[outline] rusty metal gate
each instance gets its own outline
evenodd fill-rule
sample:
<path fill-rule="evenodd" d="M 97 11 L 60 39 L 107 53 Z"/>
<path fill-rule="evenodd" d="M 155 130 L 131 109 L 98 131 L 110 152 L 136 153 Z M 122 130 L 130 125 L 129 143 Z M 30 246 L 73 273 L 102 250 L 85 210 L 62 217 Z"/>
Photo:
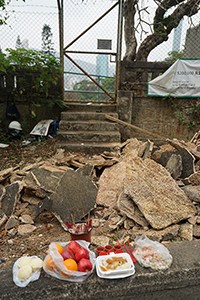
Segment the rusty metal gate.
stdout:
<path fill-rule="evenodd" d="M 84 1 L 80 0 L 70 1 L 65 1 L 64 5 L 62 0 L 58 0 L 59 19 L 60 41 L 61 64 L 64 71 L 62 81 L 63 99 L 67 102 L 115 103 L 116 99 L 116 94 L 119 84 L 121 54 L 122 32 L 122 18 L 123 0 L 104 0 L 100 1 L 90 0 Z M 113 51 L 114 47 L 117 50 Z"/>

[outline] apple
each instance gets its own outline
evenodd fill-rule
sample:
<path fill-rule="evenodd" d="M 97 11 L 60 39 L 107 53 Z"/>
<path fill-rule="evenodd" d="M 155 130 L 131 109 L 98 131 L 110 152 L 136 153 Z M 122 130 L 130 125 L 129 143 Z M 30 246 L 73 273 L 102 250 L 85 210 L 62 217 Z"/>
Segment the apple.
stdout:
<path fill-rule="evenodd" d="M 75 261 L 75 256 L 73 252 L 71 251 L 73 250 L 67 249 L 66 249 L 62 251 L 61 256 L 62 256 L 64 260 L 69 259 L 74 259 Z"/>
<path fill-rule="evenodd" d="M 76 241 L 73 240 L 68 244 L 67 249 L 70 249 L 74 254 L 75 255 L 78 250 L 82 248 L 81 247 Z"/>
<path fill-rule="evenodd" d="M 91 261 L 85 258 L 82 258 L 78 263 L 78 270 L 81 272 L 89 272 L 92 268 L 93 266 L 91 262 L 89 262 Z"/>
<path fill-rule="evenodd" d="M 75 255 L 75 260 L 78 261 L 82 259 L 83 258 L 89 259 L 89 253 L 87 249 L 83 248 L 82 248 L 78 250 Z"/>

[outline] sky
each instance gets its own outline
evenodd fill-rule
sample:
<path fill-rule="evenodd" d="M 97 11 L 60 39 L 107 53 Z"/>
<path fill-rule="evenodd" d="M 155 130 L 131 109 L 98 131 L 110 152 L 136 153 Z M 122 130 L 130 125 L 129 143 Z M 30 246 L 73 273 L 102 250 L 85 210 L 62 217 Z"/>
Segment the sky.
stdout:
<path fill-rule="evenodd" d="M 15 48 L 17 37 L 19 34 L 21 41 L 27 41 L 29 49 L 30 48 L 41 50 L 42 39 L 41 36 L 43 25 L 45 24 L 50 25 L 53 35 L 54 48 L 58 53 L 59 49 L 58 10 L 57 5 L 57 0 L 26 0 L 25 3 L 21 0 L 12 0 L 10 5 L 7 6 L 9 15 L 8 25 L 0 26 L 0 46 L 3 51 L 7 48 Z M 89 26 L 117 1 L 115 0 L 63 0 L 64 4 L 64 44 L 65 46 L 84 30 Z M 115 7 L 115 9 L 70 47 L 70 50 L 81 51 L 98 51 L 97 46 L 97 39 L 107 39 L 112 40 L 112 52 L 116 52 L 117 42 L 117 29 L 118 7 Z M 166 57 L 168 52 L 172 51 L 173 37 L 173 32 L 172 32 L 168 41 L 153 50 L 149 57 L 149 61 L 162 60 Z M 155 3 L 151 0 L 142 0 L 143 6 L 149 6 L 149 14 L 142 13 L 145 21 L 152 23 L 153 12 L 155 9 Z M 183 48 L 185 38 L 186 30 L 189 26 L 188 19 L 184 18 L 182 29 L 181 48 Z M 199 14 L 192 19 L 195 24 L 199 23 Z M 84 59 L 88 61 L 93 61 L 92 56 L 84 55 Z M 125 44 L 123 39 L 122 48 L 122 57 L 125 52 Z M 140 31 L 137 35 L 139 44 L 140 42 Z M 145 29 L 149 29 L 148 27 L 143 24 Z M 73 54 L 72 57 L 76 57 L 78 55 Z"/>

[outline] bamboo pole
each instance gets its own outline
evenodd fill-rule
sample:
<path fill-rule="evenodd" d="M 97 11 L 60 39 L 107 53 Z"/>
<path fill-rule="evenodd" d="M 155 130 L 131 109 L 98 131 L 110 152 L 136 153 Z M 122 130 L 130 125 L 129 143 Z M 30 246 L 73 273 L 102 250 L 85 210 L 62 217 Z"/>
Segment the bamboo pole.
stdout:
<path fill-rule="evenodd" d="M 131 127 L 132 128 L 143 132 L 149 135 L 152 135 L 158 138 L 160 138 L 166 141 L 167 139 L 164 137 L 157 134 L 151 132 L 144 129 L 142 129 L 136 126 L 123 121 L 113 117 L 109 115 L 106 115 L 105 113 L 105 118 L 110 119 L 108 120 L 114 121 L 125 126 Z"/>

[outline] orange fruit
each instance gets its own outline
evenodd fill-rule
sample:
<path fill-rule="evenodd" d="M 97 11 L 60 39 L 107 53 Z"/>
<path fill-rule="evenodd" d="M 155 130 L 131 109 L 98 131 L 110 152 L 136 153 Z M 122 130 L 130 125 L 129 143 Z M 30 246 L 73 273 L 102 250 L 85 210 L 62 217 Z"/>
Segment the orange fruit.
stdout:
<path fill-rule="evenodd" d="M 69 270 L 72 271 L 77 271 L 78 270 L 78 266 L 75 260 L 71 259 L 66 259 L 64 262 L 65 267 Z"/>
<path fill-rule="evenodd" d="M 59 244 L 56 243 L 56 245 L 57 249 L 60 254 L 63 252 L 63 247 Z M 51 249 L 46 250 L 49 251 Z"/>
<path fill-rule="evenodd" d="M 57 268 L 54 262 L 53 261 L 52 257 L 49 255 L 47 255 L 45 259 L 45 266 L 48 270 L 53 271 L 56 269 L 57 269 Z"/>
<path fill-rule="evenodd" d="M 76 271 L 78 270 L 78 266 L 75 260 L 71 259 L 66 259 L 64 262 L 64 264 L 68 270 L 72 271 Z M 61 271 L 60 271 L 62 275 L 68 277 L 72 277 L 68 275 Z"/>

